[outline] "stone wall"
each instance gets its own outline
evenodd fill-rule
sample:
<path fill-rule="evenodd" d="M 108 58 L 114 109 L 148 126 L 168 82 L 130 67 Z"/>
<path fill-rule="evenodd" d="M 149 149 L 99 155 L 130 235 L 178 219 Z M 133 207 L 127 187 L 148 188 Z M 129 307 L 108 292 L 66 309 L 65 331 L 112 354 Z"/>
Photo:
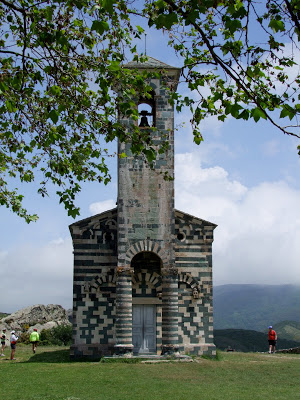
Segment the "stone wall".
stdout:
<path fill-rule="evenodd" d="M 74 254 L 73 312 L 72 318 L 73 322 L 73 343 L 71 347 L 71 356 L 86 356 L 97 357 L 101 354 L 110 354 L 114 341 L 115 334 L 114 329 L 115 305 L 115 271 L 117 264 L 117 210 L 113 209 L 104 213 L 83 220 L 71 225 L 70 229 L 73 240 Z"/>
<path fill-rule="evenodd" d="M 117 227 L 115 223 L 116 217 L 116 210 L 110 211 L 72 225 L 71 230 L 74 241 L 74 300 L 73 323 L 73 344 L 71 348 L 71 357 L 83 356 L 98 357 L 102 355 L 113 354 L 115 342 L 116 294 L 117 261 L 116 246 Z M 175 234 L 175 265 L 178 272 L 178 301 L 179 305 L 178 324 L 179 350 L 184 353 L 197 354 L 214 354 L 215 348 L 213 340 L 212 285 L 212 251 L 213 229 L 217 226 L 179 211 L 175 210 L 176 223 Z M 162 277 L 160 273 L 147 270 L 142 270 L 132 276 L 132 296 L 134 304 L 152 299 L 156 305 L 157 354 L 160 354 L 162 342 Z M 144 251 L 157 254 L 163 261 L 164 253 L 155 241 L 143 241 L 133 246 L 130 253 L 132 258 L 137 254 Z M 108 233 L 112 234 L 110 243 L 104 242 Z"/>

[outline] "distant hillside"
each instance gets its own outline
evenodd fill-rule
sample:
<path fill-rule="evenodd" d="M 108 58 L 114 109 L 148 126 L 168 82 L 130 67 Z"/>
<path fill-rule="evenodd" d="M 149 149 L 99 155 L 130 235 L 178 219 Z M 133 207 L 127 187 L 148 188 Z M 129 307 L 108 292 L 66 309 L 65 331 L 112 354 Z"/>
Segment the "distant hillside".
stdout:
<path fill-rule="evenodd" d="M 225 350 L 229 347 L 237 351 L 246 352 L 268 352 L 268 340 L 267 333 L 264 333 L 251 330 L 231 329 L 226 329 L 224 330 L 214 330 L 214 342 L 217 348 L 221 350 Z M 276 349 L 287 349 L 300 346 L 300 342 L 283 339 L 278 335 L 278 339 Z"/>
<path fill-rule="evenodd" d="M 276 325 L 276 331 L 278 335 L 279 336 L 289 340 L 292 340 L 300 342 L 300 322 L 290 321 L 284 321 Z"/>
<path fill-rule="evenodd" d="M 243 329 L 247 329 L 259 331 L 265 331 L 270 324 L 275 325 L 280 322 L 285 321 L 295 321 L 300 322 L 300 286 L 290 285 L 223 285 L 214 287 L 214 329 L 228 329 L 232 328 Z"/>

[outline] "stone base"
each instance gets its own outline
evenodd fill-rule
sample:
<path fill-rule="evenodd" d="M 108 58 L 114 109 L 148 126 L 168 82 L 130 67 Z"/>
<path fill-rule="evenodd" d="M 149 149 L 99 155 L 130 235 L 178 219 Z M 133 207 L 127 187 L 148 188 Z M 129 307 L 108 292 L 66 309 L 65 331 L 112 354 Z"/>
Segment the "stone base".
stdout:
<path fill-rule="evenodd" d="M 213 357 L 217 356 L 216 355 L 216 346 L 213 344 L 200 344 L 202 345 L 197 344 L 193 345 L 194 344 L 188 344 L 190 345 L 181 346 L 179 347 L 179 351 L 184 354 L 199 356 L 205 355 Z"/>
<path fill-rule="evenodd" d="M 114 354 L 115 356 L 128 357 L 132 357 L 133 355 L 133 347 L 135 346 L 131 345 L 119 344 L 114 346 Z"/>
<path fill-rule="evenodd" d="M 165 356 L 169 355 L 173 356 L 174 355 L 179 355 L 179 346 L 177 345 L 164 345 L 160 346 L 162 347 L 161 355 Z"/>
<path fill-rule="evenodd" d="M 113 349 L 112 347 L 108 345 L 92 344 L 76 344 L 70 346 L 70 358 L 74 360 L 75 359 L 85 359 L 98 360 L 102 357 L 104 356 L 108 356 L 113 354 Z"/>

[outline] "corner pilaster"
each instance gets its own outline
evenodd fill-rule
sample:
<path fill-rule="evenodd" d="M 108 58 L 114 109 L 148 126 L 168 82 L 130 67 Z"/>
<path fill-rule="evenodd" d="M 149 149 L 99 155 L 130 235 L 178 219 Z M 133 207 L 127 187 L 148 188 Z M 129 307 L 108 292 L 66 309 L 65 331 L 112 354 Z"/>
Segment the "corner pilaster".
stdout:
<path fill-rule="evenodd" d="M 162 268 L 161 272 L 162 276 L 162 355 L 173 354 L 178 352 L 178 283 L 178 272 L 176 268 L 171 267 L 167 268 Z"/>

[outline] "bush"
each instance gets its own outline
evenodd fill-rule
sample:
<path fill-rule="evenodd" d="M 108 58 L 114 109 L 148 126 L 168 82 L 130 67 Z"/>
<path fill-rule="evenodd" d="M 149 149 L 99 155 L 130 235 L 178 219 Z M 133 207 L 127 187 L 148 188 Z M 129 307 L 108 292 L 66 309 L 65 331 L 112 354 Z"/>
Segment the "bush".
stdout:
<path fill-rule="evenodd" d="M 30 342 L 30 334 L 27 332 L 22 332 L 19 336 L 18 342 L 20 343 L 29 344 Z"/>
<path fill-rule="evenodd" d="M 72 325 L 59 325 L 50 329 L 42 329 L 39 335 L 40 336 L 39 345 L 57 345 L 62 346 L 62 345 L 66 346 L 71 344 L 72 338 Z M 30 344 L 30 336 L 29 332 L 22 332 L 19 337 L 18 343 Z"/>
<path fill-rule="evenodd" d="M 50 330 L 52 335 L 52 344 L 58 345 L 62 345 L 67 346 L 65 345 L 70 345 L 72 340 L 72 326 L 70 325 L 57 325 L 59 326 L 54 327 Z"/>
<path fill-rule="evenodd" d="M 66 346 L 71 344 L 72 336 L 72 326 L 70 325 L 59 325 L 50 329 L 43 329 L 40 334 L 40 344 L 45 345 L 57 345 L 61 346 L 62 345 Z"/>
<path fill-rule="evenodd" d="M 52 335 L 51 333 L 52 329 L 43 329 L 40 333 L 40 344 L 45 345 L 51 345 L 52 343 Z"/>

